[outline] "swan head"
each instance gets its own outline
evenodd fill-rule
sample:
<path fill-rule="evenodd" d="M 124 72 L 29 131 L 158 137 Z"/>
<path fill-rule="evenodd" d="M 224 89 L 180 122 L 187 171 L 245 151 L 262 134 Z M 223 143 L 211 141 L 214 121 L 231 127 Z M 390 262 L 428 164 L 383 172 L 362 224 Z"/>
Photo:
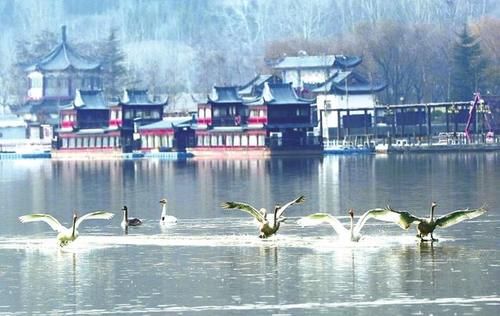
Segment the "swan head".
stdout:
<path fill-rule="evenodd" d="M 77 211 L 74 211 L 73 216 L 73 223 L 75 223 L 78 217 L 77 213 L 75 212 Z"/>
<path fill-rule="evenodd" d="M 434 208 L 438 205 L 437 204 L 436 202 L 432 202 L 431 207 Z"/>
<path fill-rule="evenodd" d="M 125 212 L 129 210 L 128 209 L 127 206 L 123 206 L 121 210 Z"/>
<path fill-rule="evenodd" d="M 159 203 L 164 205 L 167 204 L 167 199 L 163 198 L 165 199 L 161 199 L 159 202 Z"/>
<path fill-rule="evenodd" d="M 348 213 L 351 218 L 355 217 L 354 216 L 354 211 L 351 207 L 351 209 L 349 209 Z"/>

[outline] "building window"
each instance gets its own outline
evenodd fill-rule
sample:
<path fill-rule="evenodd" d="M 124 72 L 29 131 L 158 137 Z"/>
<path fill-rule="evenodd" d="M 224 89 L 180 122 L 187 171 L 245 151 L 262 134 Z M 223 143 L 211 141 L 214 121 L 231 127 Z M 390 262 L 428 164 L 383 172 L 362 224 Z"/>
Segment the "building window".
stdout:
<path fill-rule="evenodd" d="M 265 146 L 265 136 L 263 135 L 258 135 L 258 146 Z"/>
<path fill-rule="evenodd" d="M 235 146 L 239 147 L 241 144 L 240 140 L 240 136 L 241 135 L 238 134 L 234 135 L 233 140 L 234 147 Z"/>
<path fill-rule="evenodd" d="M 246 135 L 242 135 L 241 138 L 241 146 L 246 147 L 248 146 L 248 136 Z"/>
<path fill-rule="evenodd" d="M 249 146 L 257 146 L 257 135 L 249 135 Z"/>
<path fill-rule="evenodd" d="M 109 147 L 109 137 L 103 137 L 103 142 L 102 146 L 105 147 Z"/>
<path fill-rule="evenodd" d="M 231 134 L 227 134 L 229 135 L 226 135 L 226 145 L 229 146 L 233 146 L 233 138 Z"/>

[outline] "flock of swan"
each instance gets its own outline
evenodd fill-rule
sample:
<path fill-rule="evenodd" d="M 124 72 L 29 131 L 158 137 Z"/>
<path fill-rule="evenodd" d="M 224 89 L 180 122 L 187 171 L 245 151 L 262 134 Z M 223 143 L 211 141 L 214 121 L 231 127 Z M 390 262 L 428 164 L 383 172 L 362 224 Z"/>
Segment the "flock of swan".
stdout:
<path fill-rule="evenodd" d="M 384 208 L 377 208 L 366 211 L 354 226 L 354 209 L 349 209 L 350 223 L 349 229 L 345 228 L 339 220 L 330 214 L 326 213 L 314 213 L 299 219 L 297 223 L 302 226 L 315 226 L 325 223 L 330 224 L 335 231 L 340 237 L 347 238 L 351 241 L 358 242 L 362 237 L 360 231 L 367 221 L 371 218 L 382 221 L 394 223 L 406 230 L 415 222 L 418 234 L 416 235 L 421 241 L 437 241 L 432 234 L 438 226 L 443 228 L 448 227 L 468 219 L 473 219 L 488 211 L 485 207 L 473 209 L 458 210 L 439 217 L 434 214 L 437 203 L 433 202 L 431 206 L 429 218 L 421 218 L 413 215 L 406 211 L 397 211 L 388 206 Z M 293 205 L 303 203 L 305 199 L 303 195 L 281 206 L 276 204 L 273 214 L 268 214 L 265 208 L 258 209 L 247 203 L 231 201 L 223 203 L 221 207 L 228 210 L 238 210 L 250 214 L 258 224 L 260 238 L 268 238 L 277 233 L 281 223 L 286 221 L 284 214 L 285 210 Z M 38 213 L 20 216 L 19 220 L 23 223 L 41 221 L 46 222 L 54 231 L 58 232 L 57 238 L 58 244 L 62 247 L 75 240 L 78 236 L 77 228 L 83 221 L 93 219 L 111 219 L 115 214 L 105 211 L 94 211 L 79 217 L 75 212 L 73 216 L 72 226 L 68 228 L 61 225 L 59 221 L 49 214 Z M 129 218 L 127 205 L 122 207 L 123 217 L 121 226 L 127 234 L 129 226 L 139 226 L 143 222 L 137 218 Z M 177 218 L 167 214 L 167 199 L 161 199 L 162 210 L 160 220 L 161 225 L 177 224 Z M 430 235 L 429 240 L 423 238 Z"/>

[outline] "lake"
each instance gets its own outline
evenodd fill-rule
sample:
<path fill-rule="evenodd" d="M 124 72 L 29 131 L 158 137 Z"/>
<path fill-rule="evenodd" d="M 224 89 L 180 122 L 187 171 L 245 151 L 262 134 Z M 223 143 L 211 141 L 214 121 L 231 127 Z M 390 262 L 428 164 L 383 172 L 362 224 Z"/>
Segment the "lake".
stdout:
<path fill-rule="evenodd" d="M 271 159 L 167 161 L 163 160 L 81 161 L 23 160 L 0 161 L 0 210 L 3 222 L 0 232 L 0 315 L 121 315 L 125 314 L 152 315 L 172 314 L 193 315 L 427 315 L 467 314 L 498 315 L 500 311 L 500 223 L 499 206 L 500 152 L 394 155 L 327 156 L 320 158 L 275 158 Z M 441 215 L 454 210 L 486 205 L 489 212 L 477 218 L 446 228 L 437 228 L 434 235 L 440 240 L 432 244 L 418 242 L 414 226 L 406 231 L 393 224 L 369 220 L 362 231 L 364 238 L 358 243 L 341 241 L 330 226 L 302 227 L 295 222 L 302 216 L 319 211 L 332 213 L 347 225 L 349 221 L 347 210 L 353 208 L 357 218 L 367 209 L 389 205 L 394 208 L 409 210 L 417 216 L 428 216 L 432 200 L 438 203 L 436 214 Z M 221 209 L 220 204 L 225 201 L 240 201 L 272 210 L 275 204 L 283 204 L 303 194 L 307 198 L 303 204 L 291 206 L 286 212 L 288 218 L 275 237 L 264 240 L 258 239 L 258 230 L 248 213 Z M 79 228 L 80 238 L 61 250 L 56 243 L 56 234 L 45 222 L 20 224 L 18 217 L 25 214 L 43 212 L 52 214 L 65 225 L 70 224 L 73 211 L 82 214 L 93 210 L 107 210 L 116 214 L 112 220 L 85 221 Z M 125 235 L 120 226 L 123 204 L 128 206 L 129 216 L 143 218 L 144 225 L 130 228 Z M 168 212 L 179 219 L 176 225 L 164 227 L 159 224 L 161 198 L 168 198 Z"/>

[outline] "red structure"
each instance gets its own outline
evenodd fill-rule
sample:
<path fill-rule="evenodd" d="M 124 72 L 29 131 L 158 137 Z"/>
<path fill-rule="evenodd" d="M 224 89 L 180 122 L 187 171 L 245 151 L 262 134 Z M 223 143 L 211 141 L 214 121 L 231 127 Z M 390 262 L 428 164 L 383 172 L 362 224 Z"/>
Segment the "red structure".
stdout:
<path fill-rule="evenodd" d="M 215 87 L 212 95 L 208 96 L 207 103 L 199 104 L 197 123 L 195 127 L 196 146 L 188 149 L 196 156 L 203 155 L 216 155 L 222 153 L 232 153 L 239 154 L 243 152 L 267 155 L 273 152 L 286 151 L 294 151 L 303 152 L 309 150 L 320 150 L 319 144 L 310 135 L 314 126 L 312 116 L 311 105 L 312 101 L 298 97 L 291 85 L 282 83 L 270 84 L 266 82 L 260 96 L 244 98 L 238 93 L 238 87 Z"/>

